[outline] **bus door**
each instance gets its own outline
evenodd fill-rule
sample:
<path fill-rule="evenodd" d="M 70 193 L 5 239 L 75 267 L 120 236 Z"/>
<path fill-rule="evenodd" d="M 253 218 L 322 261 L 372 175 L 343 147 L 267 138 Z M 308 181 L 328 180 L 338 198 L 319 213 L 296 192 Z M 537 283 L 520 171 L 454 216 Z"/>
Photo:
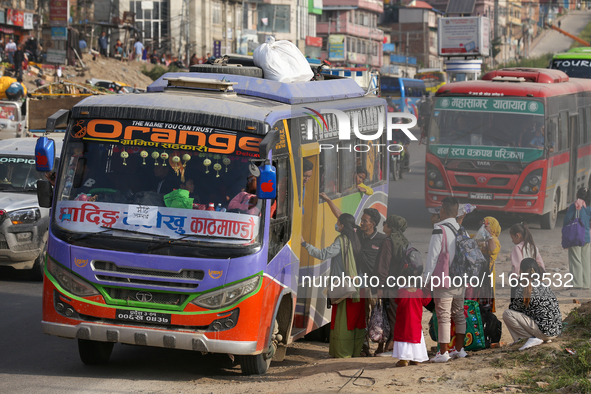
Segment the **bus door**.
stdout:
<path fill-rule="evenodd" d="M 308 159 L 313 165 L 312 175 L 304 185 L 303 175 L 298 186 L 302 207 L 302 223 L 301 234 L 306 241 L 320 248 L 322 246 L 317 243 L 317 231 L 322 231 L 322 224 L 317 221 L 319 186 L 319 144 L 315 142 L 301 146 L 302 164 L 302 175 L 303 173 L 303 161 Z M 317 300 L 322 299 L 322 294 L 317 294 L 323 291 L 322 287 L 311 286 L 298 288 L 298 296 L 296 304 L 296 317 L 294 321 L 294 328 L 293 335 L 295 340 L 299 335 L 308 332 L 315 328 L 314 324 L 317 312 Z M 300 275 L 305 275 L 313 277 L 320 274 L 319 269 L 321 262 L 309 256 L 305 248 L 300 246 Z M 294 245 L 299 243 L 300 239 L 292 241 Z M 326 309 L 326 297 L 322 302 Z M 294 209 L 294 214 L 298 214 L 298 210 Z M 297 283 L 301 283 L 300 277 Z"/>
<path fill-rule="evenodd" d="M 569 160 L 569 178 L 568 194 L 567 201 L 573 201 L 576 199 L 577 185 L 577 170 L 578 172 L 577 164 L 579 133 L 579 119 L 578 115 L 570 116 L 569 128 L 569 149 L 570 153 Z"/>

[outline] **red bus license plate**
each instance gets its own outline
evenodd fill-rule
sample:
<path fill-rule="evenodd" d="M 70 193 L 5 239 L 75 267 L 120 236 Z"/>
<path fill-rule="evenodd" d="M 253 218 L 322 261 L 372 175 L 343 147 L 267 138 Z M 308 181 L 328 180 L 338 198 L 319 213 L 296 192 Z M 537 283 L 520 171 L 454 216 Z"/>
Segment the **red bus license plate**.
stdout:
<path fill-rule="evenodd" d="M 124 310 L 116 309 L 116 318 L 119 320 L 147 323 L 164 324 L 171 324 L 171 314 L 166 314 L 162 313 L 139 311 L 128 310 Z"/>
<path fill-rule="evenodd" d="M 491 193 L 469 193 L 469 198 L 472 199 L 489 200 L 493 200 L 494 198 L 493 194 Z"/>

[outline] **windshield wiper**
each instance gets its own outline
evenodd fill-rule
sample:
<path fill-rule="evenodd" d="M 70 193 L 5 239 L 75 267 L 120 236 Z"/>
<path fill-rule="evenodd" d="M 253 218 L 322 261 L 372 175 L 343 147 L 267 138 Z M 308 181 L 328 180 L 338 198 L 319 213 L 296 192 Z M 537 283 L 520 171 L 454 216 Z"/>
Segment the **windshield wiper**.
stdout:
<path fill-rule="evenodd" d="M 511 142 L 505 140 L 491 135 L 492 138 L 505 143 L 512 147 L 513 147 L 514 150 L 516 154 L 517 160 L 518 158 L 520 168 L 523 169 L 523 165 L 520 158 L 515 145 Z"/>
<path fill-rule="evenodd" d="M 147 235 L 153 237 L 157 237 L 162 238 L 166 236 L 156 235 L 152 233 L 144 232 L 136 230 L 126 229 L 114 228 L 106 226 L 100 226 L 101 228 L 109 230 L 125 232 L 134 234 Z"/>
<path fill-rule="evenodd" d="M 472 133 L 481 127 L 485 125 L 483 124 L 480 125 L 472 129 L 466 133 L 457 137 L 453 139 L 448 148 L 448 151 L 444 160 L 444 166 L 445 164 L 446 166 L 448 157 L 451 151 L 451 149 L 453 145 L 457 140 L 466 136 Z"/>
<path fill-rule="evenodd" d="M 77 234 L 73 234 L 68 237 L 68 242 L 83 240 L 92 236 L 104 233 L 110 230 L 110 228 L 109 228 L 102 231 L 96 232 L 86 233 L 78 235 Z"/>
<path fill-rule="evenodd" d="M 220 239 L 219 237 L 202 235 L 194 234 L 188 234 L 180 238 L 173 239 L 169 238 L 147 248 L 147 251 L 151 251 L 162 248 L 162 247 L 176 245 L 185 243 L 185 240 L 191 237 L 196 237 L 210 239 Z M 224 237 L 223 240 L 241 240 L 246 241 L 242 238 L 234 237 Z"/>

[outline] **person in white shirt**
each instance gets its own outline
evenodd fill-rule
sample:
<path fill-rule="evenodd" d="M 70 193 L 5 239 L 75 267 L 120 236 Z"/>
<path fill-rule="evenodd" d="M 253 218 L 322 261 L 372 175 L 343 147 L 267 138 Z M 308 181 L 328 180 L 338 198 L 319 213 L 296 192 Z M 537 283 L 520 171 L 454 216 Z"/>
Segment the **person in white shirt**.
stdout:
<path fill-rule="evenodd" d="M 466 320 L 464 314 L 464 304 L 465 284 L 455 288 L 451 280 L 434 280 L 433 285 L 433 296 L 438 325 L 438 338 L 440 350 L 431 361 L 436 362 L 446 362 L 452 358 L 463 358 L 467 355 L 463 348 L 466 329 Z M 458 216 L 459 201 L 453 197 L 447 197 L 442 200 L 442 205 L 439 214 L 440 221 L 435 223 L 430 242 L 425 269 L 423 275 L 426 283 L 432 276 L 449 277 L 449 266 L 455 257 L 456 247 L 456 235 L 460 228 L 457 217 L 463 218 L 467 212 L 462 211 Z M 451 328 L 451 319 L 453 319 L 456 327 L 455 348 L 449 349 Z M 440 258 L 442 251 L 448 253 L 447 265 Z"/>
<path fill-rule="evenodd" d="M 135 53 L 135 60 L 138 61 L 142 61 L 142 56 L 144 48 L 144 47 L 141 41 L 138 39 L 134 45 Z"/>
<path fill-rule="evenodd" d="M 6 44 L 5 51 L 8 57 L 9 63 L 14 64 L 13 56 L 17 49 L 17 46 L 11 38 L 9 41 L 10 42 Z"/>

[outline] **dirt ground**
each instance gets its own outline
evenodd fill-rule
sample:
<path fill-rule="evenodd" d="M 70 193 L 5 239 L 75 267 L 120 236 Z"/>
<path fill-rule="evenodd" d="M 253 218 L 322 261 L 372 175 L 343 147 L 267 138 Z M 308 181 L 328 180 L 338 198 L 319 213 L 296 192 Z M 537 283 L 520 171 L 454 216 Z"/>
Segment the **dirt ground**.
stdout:
<path fill-rule="evenodd" d="M 110 58 L 98 57 L 95 62 L 90 54 L 83 54 L 83 62 L 87 68 L 84 72 L 84 76 L 78 76 L 75 67 L 71 66 L 64 67 L 62 70 L 63 79 L 73 82 L 79 83 L 83 83 L 93 78 L 123 82 L 131 86 L 144 89 L 153 81 L 141 72 L 143 66 L 149 70 L 154 66 L 145 62 L 127 61 L 124 62 Z M 38 77 L 32 73 L 24 72 L 24 81 L 28 91 L 36 88 L 34 82 Z M 48 75 L 53 75 L 53 72 L 49 72 Z"/>
<path fill-rule="evenodd" d="M 380 357 L 341 359 L 330 358 L 328 354 L 328 344 L 318 342 L 300 341 L 290 345 L 285 361 L 272 363 L 269 372 L 263 376 L 239 376 L 239 365 L 228 368 L 218 376 L 199 379 L 194 382 L 198 391 L 204 393 L 279 393 L 283 394 L 308 392 L 329 393 L 359 393 L 363 392 L 382 393 L 400 392 L 417 393 L 480 392 L 489 389 L 490 385 L 507 386 L 496 390 L 503 391 L 517 390 L 507 385 L 506 376 L 520 372 L 518 368 L 502 369 L 495 366 L 495 361 L 509 351 L 516 351 L 520 345 L 508 347 L 512 340 L 505 326 L 503 325 L 502 348 L 490 349 L 469 353 L 469 357 L 442 364 L 425 363 L 421 365 L 402 368 L 395 368 L 396 359 Z M 563 274 L 568 272 L 567 252 L 557 245 L 538 245 L 549 272 Z M 578 304 L 573 302 L 572 291 L 555 289 L 564 319 Z M 498 281 L 496 315 L 502 322 L 502 313 L 509 307 L 509 289 L 501 289 Z M 505 248 L 506 252 L 500 254 L 497 266 L 497 275 L 502 272 L 510 273 L 510 248 Z M 430 339 L 427 328 L 431 314 L 425 310 L 423 317 L 424 334 L 430 354 L 435 343 Z M 538 349 L 545 347 L 552 349 L 563 347 L 563 339 L 559 338 L 550 343 L 539 346 Z M 360 373 L 362 377 L 356 380 L 349 377 Z M 583 294 L 577 294 L 577 302 L 581 302 Z M 583 305 L 585 309 L 591 309 L 591 303 Z M 372 344 L 373 351 L 377 348 L 377 344 Z"/>

